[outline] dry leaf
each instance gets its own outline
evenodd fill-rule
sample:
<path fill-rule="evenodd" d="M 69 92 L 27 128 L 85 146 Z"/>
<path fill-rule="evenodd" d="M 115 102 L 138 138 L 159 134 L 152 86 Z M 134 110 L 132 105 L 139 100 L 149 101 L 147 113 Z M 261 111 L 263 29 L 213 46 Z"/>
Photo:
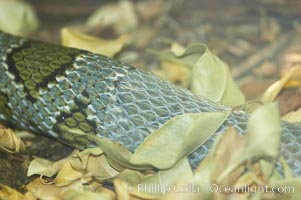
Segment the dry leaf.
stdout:
<path fill-rule="evenodd" d="M 150 176 L 154 174 L 154 172 L 149 173 L 151 174 L 145 175 L 141 173 L 141 172 L 128 169 L 126 169 L 121 172 L 115 177 L 126 182 L 131 185 L 137 185 L 139 183 L 148 176 Z"/>
<path fill-rule="evenodd" d="M 282 129 L 280 123 L 278 104 L 272 103 L 261 107 L 256 110 L 251 116 L 248 123 L 247 130 L 247 135 L 248 147 L 245 153 L 246 157 L 253 156 L 251 157 L 257 156 L 262 157 L 260 156 L 268 157 L 277 158 L 279 152 L 281 133 Z"/>
<path fill-rule="evenodd" d="M 214 150 L 214 154 L 215 166 L 213 169 L 211 176 L 212 176 L 212 181 L 218 183 L 222 185 L 233 185 L 242 173 L 244 168 L 243 166 L 239 165 L 237 165 L 233 171 L 229 172 L 229 174 L 225 175 L 222 176 L 223 172 L 236 161 L 240 158 L 245 148 L 246 140 L 242 137 L 238 135 L 235 129 L 231 128 L 232 129 L 229 129 L 225 132 Z"/>
<path fill-rule="evenodd" d="M 7 200 L 23 200 L 24 198 L 24 197 L 21 193 L 10 187 L 2 184 L 0 184 L 0 199 Z"/>
<path fill-rule="evenodd" d="M 203 159 L 195 171 L 195 173 L 194 177 L 195 181 L 200 187 L 203 192 L 206 199 L 212 199 L 212 196 L 213 194 L 209 187 L 212 183 L 212 175 L 215 164 L 214 157 L 213 158 L 214 147 L 210 149 L 213 150 Z M 219 139 L 221 137 L 217 137 L 215 141 L 216 144 Z"/>
<path fill-rule="evenodd" d="M 44 176 L 50 177 L 54 175 L 58 172 L 59 169 L 53 166 L 53 162 L 49 161 L 45 159 L 39 158 L 37 158 L 33 160 L 30 162 L 29 168 L 28 166 L 27 176 L 31 176 L 35 174 L 38 174 Z"/>
<path fill-rule="evenodd" d="M 265 183 L 267 183 L 271 181 L 281 180 L 282 179 L 282 175 L 277 171 L 275 167 L 275 163 L 271 163 L 264 160 L 259 160 L 258 162 L 260 169 L 260 176 L 255 180 L 259 180 L 262 182 L 258 182 L 259 185 Z"/>
<path fill-rule="evenodd" d="M 291 87 L 289 86 L 293 85 L 293 87 L 300 86 L 301 84 L 300 84 L 301 82 L 299 81 L 301 76 L 301 67 L 293 67 L 295 68 L 291 68 L 288 72 L 284 74 L 282 78 L 274 83 L 267 89 L 263 95 L 261 100 L 266 103 L 269 102 L 271 102 L 275 100 L 282 89 L 286 87 Z M 298 84 L 297 85 L 295 81 L 297 81 Z M 293 82 L 290 81 L 294 80 L 293 81 Z"/>
<path fill-rule="evenodd" d="M 119 179 L 115 179 L 114 182 L 114 187 L 116 192 L 117 200 L 128 200 L 132 199 L 130 197 L 129 191 L 130 192 L 129 188 L 130 186 L 125 182 Z"/>
<path fill-rule="evenodd" d="M 68 163 L 71 158 L 72 160 L 73 153 L 74 155 L 77 151 L 76 149 L 75 151 L 65 158 L 55 162 L 51 161 L 41 158 L 36 158 L 30 162 L 27 173 L 27 176 L 31 176 L 35 174 L 39 175 L 44 176 L 50 177 L 56 174 L 62 167 L 66 163 Z"/>
<path fill-rule="evenodd" d="M 288 113 L 281 118 L 284 121 L 286 121 L 290 123 L 301 123 L 301 108 L 300 108 L 296 111 L 292 111 Z"/>
<path fill-rule="evenodd" d="M 83 158 L 81 155 L 80 159 L 78 156 L 70 161 L 72 167 L 77 170 L 83 172 L 85 172 L 85 176 L 89 175 L 88 176 L 96 178 L 98 180 L 102 180 L 102 181 L 116 176 L 120 173 L 114 169 L 107 161 L 106 157 L 102 154 L 100 155 L 85 155 Z M 87 162 L 86 165 L 82 164 L 86 162 Z M 86 161 L 84 160 L 89 159 Z"/>
<path fill-rule="evenodd" d="M 245 101 L 243 94 L 240 91 L 238 87 L 234 82 L 230 74 L 228 66 L 216 56 L 210 52 L 206 45 L 202 44 L 194 44 L 187 47 L 185 51 L 182 47 L 178 45 L 174 45 L 172 51 L 162 52 L 150 51 L 150 52 L 159 56 L 162 60 L 166 60 L 178 63 L 184 66 L 192 68 L 189 81 L 192 92 L 198 95 L 203 96 L 215 102 L 219 102 L 225 105 L 233 107 L 244 103 Z"/>
<path fill-rule="evenodd" d="M 207 141 L 207 139 L 211 137 L 228 116 L 228 112 L 213 112 L 211 113 L 199 113 L 185 114 L 174 118 L 165 123 L 161 128 L 149 135 L 137 149 L 134 154 L 131 160 L 131 163 L 139 165 L 150 165 L 160 169 L 164 169 L 169 168 L 175 164 L 179 160 L 185 156 L 190 154 Z M 182 139 L 175 139 L 180 138 Z"/>
<path fill-rule="evenodd" d="M 12 129 L 4 127 L 5 126 L 0 125 L 0 149 L 10 153 L 17 153 L 23 150 L 25 150 L 25 145 L 21 139 L 16 135 Z"/>
<path fill-rule="evenodd" d="M 174 55 L 179 56 L 183 55 L 185 53 L 186 49 L 184 46 L 177 42 L 172 42 L 170 50 Z"/>
<path fill-rule="evenodd" d="M 31 33 L 35 31 L 38 27 L 39 22 L 34 10 L 31 5 L 23 1 L 15 0 L 1 0 L 0 3 L 0 30 L 1 30 L 14 35 L 27 36 Z"/>
<path fill-rule="evenodd" d="M 103 137 L 102 138 L 98 137 L 95 135 L 85 135 L 88 137 L 96 143 L 98 147 L 99 147 L 105 152 L 106 156 L 107 159 L 111 166 L 113 166 L 116 170 L 121 171 L 125 169 L 146 169 L 144 168 L 146 167 L 142 166 L 141 167 L 132 165 L 130 162 L 132 155 L 132 153 L 126 148 L 120 144 Z"/>
<path fill-rule="evenodd" d="M 188 87 L 188 78 L 191 71 L 185 64 L 172 61 L 164 60 L 162 60 L 160 64 L 161 65 L 161 69 L 155 70 L 153 70 L 154 73 L 161 78 L 167 80 L 171 81 L 172 83 L 179 84 L 179 83 L 184 87 Z"/>
<path fill-rule="evenodd" d="M 72 30 L 68 28 L 64 28 L 61 30 L 62 44 L 62 45 L 70 47 L 82 49 L 93 52 L 99 54 L 105 55 L 109 57 L 113 57 L 116 54 L 121 50 L 128 40 L 129 36 L 127 35 L 123 35 L 118 38 L 119 39 L 113 40 L 106 40 L 88 35 Z"/>
<path fill-rule="evenodd" d="M 83 175 L 84 174 L 72 168 L 71 164 L 68 162 L 66 162 L 60 169 L 55 179 L 54 180 L 54 184 L 57 186 L 65 186 L 69 185 L 74 182 L 80 179 Z"/>
<path fill-rule="evenodd" d="M 119 34 L 123 34 L 133 30 L 138 26 L 138 19 L 135 12 L 133 4 L 133 2 L 127 0 L 123 0 L 113 4 L 109 4 L 102 6 L 93 13 L 89 18 L 86 23 L 87 27 L 91 29 L 93 29 L 101 27 L 103 28 L 112 26 L 115 31 L 115 33 Z"/>
<path fill-rule="evenodd" d="M 75 157 L 79 159 L 80 160 L 82 165 L 81 168 L 82 169 L 86 169 L 88 165 L 88 161 L 90 156 L 98 156 L 103 155 L 103 151 L 100 148 L 96 147 L 94 148 L 89 148 L 77 153 Z"/>
<path fill-rule="evenodd" d="M 280 155 L 279 161 L 281 164 L 283 170 L 283 174 L 286 179 L 290 179 L 294 177 L 293 176 L 290 168 L 282 155 Z"/>
<path fill-rule="evenodd" d="M 231 76 L 228 65 L 218 58 L 218 57 L 211 53 L 209 49 L 205 46 L 206 47 L 201 47 L 203 52 L 202 56 L 198 59 L 194 65 L 192 70 L 191 83 L 191 89 L 195 94 L 206 97 L 213 101 L 218 102 L 231 107 L 239 105 L 244 103 L 245 101 L 243 94 L 240 91 L 238 87 L 234 82 L 233 78 Z"/>

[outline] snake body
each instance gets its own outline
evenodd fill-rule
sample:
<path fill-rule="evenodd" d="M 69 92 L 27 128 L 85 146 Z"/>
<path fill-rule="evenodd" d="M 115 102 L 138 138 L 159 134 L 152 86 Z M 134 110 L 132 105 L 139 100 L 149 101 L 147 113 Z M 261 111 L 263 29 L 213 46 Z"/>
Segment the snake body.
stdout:
<path fill-rule="evenodd" d="M 225 111 L 229 108 L 201 97 L 196 96 L 187 90 L 173 85 L 168 82 L 162 80 L 150 72 L 135 68 L 110 58 L 85 51 L 18 37 L 0 32 L 0 121 L 13 125 L 20 128 L 46 134 L 76 148 L 82 149 L 95 144 L 84 135 L 89 134 L 95 134 L 100 137 L 105 137 L 120 143 L 133 152 L 142 141 L 151 133 L 172 117 L 186 113 Z M 301 175 L 301 125 L 282 122 L 283 129 L 280 152 L 285 158 L 295 175 Z M 237 128 L 241 133 L 245 130 L 248 117 L 246 113 L 239 111 L 231 114 L 215 134 L 189 157 L 191 165 L 195 167 L 207 154 L 215 136 L 229 126 Z"/>

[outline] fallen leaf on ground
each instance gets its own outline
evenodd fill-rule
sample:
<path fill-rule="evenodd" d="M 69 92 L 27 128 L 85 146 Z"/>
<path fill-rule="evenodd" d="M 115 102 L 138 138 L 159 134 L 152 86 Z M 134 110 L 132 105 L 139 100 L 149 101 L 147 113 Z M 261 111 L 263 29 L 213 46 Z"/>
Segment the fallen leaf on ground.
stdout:
<path fill-rule="evenodd" d="M 160 64 L 161 68 L 159 69 L 153 70 L 154 73 L 161 78 L 165 80 L 168 80 L 175 84 L 179 84 L 184 87 L 188 87 L 188 78 L 191 72 L 191 69 L 190 69 L 184 64 L 172 61 L 166 60 L 162 60 Z"/>
<path fill-rule="evenodd" d="M 200 45 L 200 51 L 204 51 L 203 52 L 202 56 L 198 59 L 194 65 L 192 70 L 191 83 L 191 89 L 195 94 L 206 97 L 213 101 L 218 102 L 231 107 L 239 105 L 244 103 L 245 101 L 243 94 L 240 91 L 238 87 L 231 76 L 228 65 L 218 58 L 218 57 L 211 53 L 209 49 L 205 46 L 201 47 Z"/>
<path fill-rule="evenodd" d="M 206 45 L 202 44 L 194 44 L 189 46 L 185 49 L 178 45 L 174 45 L 171 51 L 159 52 L 151 51 L 149 52 L 159 56 L 161 60 L 168 61 L 179 65 L 185 67 L 190 70 L 191 68 L 190 79 L 186 82 L 188 82 L 193 93 L 207 98 L 215 102 L 219 102 L 225 105 L 232 107 L 245 103 L 245 98 L 234 81 L 230 74 L 229 68 L 227 64 L 222 61 L 216 56 L 210 52 Z M 172 71 L 170 66 L 167 72 Z M 183 78 L 179 79 L 183 81 Z"/>
<path fill-rule="evenodd" d="M 1 0 L 0 3 L 0 30 L 1 30 L 14 35 L 27 36 L 33 32 L 38 28 L 39 22 L 35 12 L 33 8 L 30 4 L 23 1 L 15 0 Z"/>
<path fill-rule="evenodd" d="M 220 126 L 225 121 L 229 114 L 229 112 L 213 112 L 211 113 L 206 113 L 186 114 L 176 117 L 164 124 L 161 128 L 149 135 L 137 149 L 134 154 L 131 160 L 133 164 L 143 165 L 144 164 L 150 165 L 160 169 L 164 169 L 169 168 L 174 165 L 177 161 L 193 152 L 210 138 Z M 174 148 L 169 148 L 172 146 Z"/>
<path fill-rule="evenodd" d="M 107 40 L 95 37 L 79 32 L 72 30 L 68 28 L 64 28 L 61 30 L 62 44 L 62 45 L 70 47 L 82 49 L 93 52 L 99 54 L 105 55 L 109 57 L 112 57 L 120 51 L 127 42 L 130 36 L 126 35 L 121 35 L 118 39 L 114 40 Z"/>
<path fill-rule="evenodd" d="M 7 200 L 11 199 L 12 200 L 23 200 L 24 198 L 24 197 L 21 193 L 14 189 L 8 186 L 1 184 L 0 185 L 0 199 Z"/>
<path fill-rule="evenodd" d="M 274 101 L 277 97 L 281 91 L 283 89 L 287 87 L 300 87 L 301 85 L 301 80 L 300 82 L 301 74 L 301 67 L 296 67 L 292 68 L 286 73 L 282 76 L 282 78 L 274 83 L 266 90 L 261 99 L 265 103 Z"/>
<path fill-rule="evenodd" d="M 27 176 L 31 176 L 35 174 L 39 174 L 38 175 L 50 177 L 56 174 L 64 164 L 65 162 L 69 162 L 65 158 L 64 161 L 58 162 L 56 162 L 61 164 L 54 164 L 55 162 L 50 161 L 46 159 L 40 158 L 35 158 L 35 159 L 31 161 L 29 167 L 28 166 Z"/>
<path fill-rule="evenodd" d="M 104 28 L 112 26 L 116 34 L 123 34 L 133 30 L 138 26 L 138 20 L 134 7 L 133 2 L 126 0 L 122 1 L 120 1 L 117 3 L 108 4 L 100 7 L 89 17 L 86 23 L 87 27 L 90 29 L 97 29 L 100 27 Z"/>
<path fill-rule="evenodd" d="M 0 149 L 1 149 L 6 152 L 13 153 L 17 153 L 26 149 L 26 147 L 22 140 L 16 135 L 12 129 L 4 127 L 5 126 L 0 125 Z"/>
<path fill-rule="evenodd" d="M 300 108 L 296 111 L 292 111 L 283 116 L 281 119 L 288 122 L 293 123 L 301 123 L 301 108 Z"/>

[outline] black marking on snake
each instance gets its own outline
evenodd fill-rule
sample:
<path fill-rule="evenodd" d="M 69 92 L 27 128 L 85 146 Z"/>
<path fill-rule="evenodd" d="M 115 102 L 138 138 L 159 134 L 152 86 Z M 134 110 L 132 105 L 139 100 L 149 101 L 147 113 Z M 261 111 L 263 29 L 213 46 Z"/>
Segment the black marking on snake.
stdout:
<path fill-rule="evenodd" d="M 10 108 L 7 103 L 9 100 L 9 98 L 6 93 L 4 93 L 0 91 L 0 113 L 2 113 L 5 117 L 6 118 L 10 118 L 12 116 L 12 112 Z"/>
<path fill-rule="evenodd" d="M 68 49 L 62 49 L 60 46 L 52 44 L 50 45 L 47 44 L 47 49 L 44 47 L 45 43 L 37 41 L 28 41 L 16 48 L 13 48 L 11 52 L 7 56 L 7 61 L 9 68 L 10 73 L 14 74 L 16 82 L 24 85 L 24 89 L 26 94 L 26 98 L 33 103 L 37 100 L 39 94 L 35 92 L 41 89 L 47 90 L 47 86 L 50 82 L 56 84 L 56 76 L 65 76 L 65 71 L 68 69 L 72 69 L 74 61 L 77 55 L 78 55 L 87 51 L 75 49 L 74 48 Z M 54 56 L 53 60 L 48 60 L 44 62 L 47 63 L 52 62 L 56 64 L 55 69 L 50 65 L 38 63 L 37 65 L 37 61 L 39 61 L 39 57 L 48 55 L 49 54 L 53 54 Z M 29 77 L 26 79 L 22 78 L 22 73 L 27 73 Z M 23 71 L 20 71 L 17 66 L 19 63 L 23 65 L 22 68 Z M 42 73 L 43 70 L 47 70 L 49 74 L 46 75 Z M 26 83 L 31 83 L 30 88 Z M 27 55 L 26 51 L 31 51 Z M 33 76 L 38 75 L 38 78 Z"/>
<path fill-rule="evenodd" d="M 74 105 L 73 109 L 71 109 L 70 113 L 62 112 L 61 115 L 57 116 L 56 119 L 58 123 L 57 124 L 54 128 L 54 131 L 58 132 L 62 132 L 62 131 L 59 126 L 59 124 L 62 124 L 67 126 L 70 128 L 78 128 L 82 130 L 84 132 L 95 133 L 95 130 L 97 126 L 96 122 L 92 121 L 87 119 L 87 115 L 85 111 L 87 108 L 88 106 L 89 105 L 81 101 L 77 98 L 75 98 L 74 101 L 75 105 Z M 83 96 L 89 97 L 85 90 L 84 92 L 83 90 Z M 86 129 L 80 126 L 84 124 L 85 124 Z M 71 123 L 68 123 L 68 119 L 71 120 Z M 73 121 L 74 124 L 75 122 L 74 126 L 71 125 Z M 74 114 L 78 114 L 77 116 Z"/>

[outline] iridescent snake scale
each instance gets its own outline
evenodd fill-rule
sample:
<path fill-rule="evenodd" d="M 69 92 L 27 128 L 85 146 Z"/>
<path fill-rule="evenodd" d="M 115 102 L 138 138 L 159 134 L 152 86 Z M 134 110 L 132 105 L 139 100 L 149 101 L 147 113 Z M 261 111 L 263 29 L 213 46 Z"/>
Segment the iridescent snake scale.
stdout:
<path fill-rule="evenodd" d="M 0 32 L 0 120 L 18 127 L 45 134 L 57 138 L 67 144 L 80 149 L 93 145 L 93 141 L 89 141 L 85 134 L 77 135 L 71 132 L 62 131 L 67 129 L 78 130 L 84 133 L 95 134 L 100 137 L 105 137 L 120 143 L 133 152 L 148 134 L 160 127 L 163 123 L 175 116 L 185 113 L 224 111 L 229 108 L 194 95 L 187 90 L 175 86 L 168 82 L 162 80 L 153 74 L 127 65 L 110 58 L 85 51 L 37 41 L 30 40 L 13 36 Z M 295 175 L 301 175 L 301 125 L 282 122 L 283 129 L 280 152 L 285 158 Z M 241 133 L 245 129 L 248 116 L 245 112 L 239 111 L 231 114 L 219 129 L 219 131 L 189 157 L 192 166 L 195 167 L 208 152 L 215 136 L 227 127 L 236 127 Z"/>

